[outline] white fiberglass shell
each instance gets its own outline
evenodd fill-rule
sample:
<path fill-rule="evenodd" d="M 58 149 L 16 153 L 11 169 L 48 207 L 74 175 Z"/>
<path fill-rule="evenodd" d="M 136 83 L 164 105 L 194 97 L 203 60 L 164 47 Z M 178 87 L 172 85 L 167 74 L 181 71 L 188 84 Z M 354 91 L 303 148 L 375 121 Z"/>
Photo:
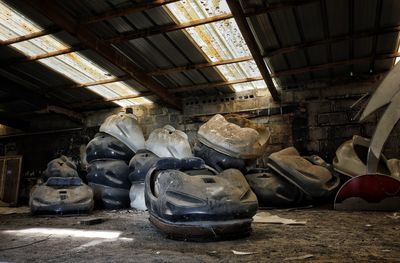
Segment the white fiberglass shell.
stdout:
<path fill-rule="evenodd" d="M 172 157 L 180 159 L 189 157 L 193 156 L 190 144 L 189 143 L 187 135 L 183 131 L 177 130 L 173 127 L 169 125 L 165 125 L 163 128 L 155 129 L 150 135 L 146 143 L 146 149 L 150 150 L 155 154 L 160 157 Z"/>
<path fill-rule="evenodd" d="M 122 142 L 127 146 L 134 152 L 136 152 L 141 149 L 144 149 L 145 145 L 145 141 L 143 133 L 141 128 L 135 115 L 128 113 L 124 113 L 122 112 L 117 114 L 109 116 L 100 127 L 100 132 L 104 132 L 109 134 L 113 136 Z"/>

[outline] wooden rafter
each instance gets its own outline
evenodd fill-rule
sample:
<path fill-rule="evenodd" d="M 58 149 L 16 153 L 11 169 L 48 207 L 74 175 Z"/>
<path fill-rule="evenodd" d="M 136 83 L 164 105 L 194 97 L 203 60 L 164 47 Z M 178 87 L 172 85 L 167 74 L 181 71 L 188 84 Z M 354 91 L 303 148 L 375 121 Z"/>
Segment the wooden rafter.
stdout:
<path fill-rule="evenodd" d="M 227 2 L 240 30 L 247 45 L 262 76 L 270 92 L 270 93 L 274 100 L 279 101 L 280 97 L 269 72 L 266 66 L 263 58 L 260 53 L 260 51 L 245 17 L 242 8 L 237 0 L 227 0 Z"/>
<path fill-rule="evenodd" d="M 398 57 L 400 57 L 400 52 L 395 52 L 397 53 L 387 53 L 374 56 L 370 56 L 362 58 L 358 58 L 349 60 L 343 60 L 334 62 L 306 67 L 298 68 L 275 72 L 272 77 L 279 77 L 300 74 L 302 74 L 310 72 L 321 71 L 319 70 L 329 69 L 342 66 L 357 64 L 368 63 L 372 60 L 381 60 L 392 59 Z"/>
<path fill-rule="evenodd" d="M 362 38 L 371 37 L 378 35 L 382 35 L 390 33 L 396 33 L 400 32 L 400 26 L 388 26 L 386 27 L 382 27 L 377 30 L 371 31 L 370 30 L 358 32 L 351 34 L 344 34 L 319 40 L 312 41 L 308 41 L 298 44 L 296 44 L 276 49 L 265 50 L 263 54 L 266 57 L 272 57 L 281 54 L 289 53 L 315 46 L 332 44 L 344 41 L 353 39 L 353 40 Z"/>
<path fill-rule="evenodd" d="M 224 14 L 202 19 L 194 20 L 186 23 L 176 24 L 171 24 L 159 26 L 155 26 L 147 29 L 133 31 L 127 32 L 114 37 L 109 38 L 105 41 L 111 44 L 115 44 L 134 39 L 148 37 L 154 35 L 165 33 L 173 31 L 180 30 L 188 28 L 202 25 L 232 18 L 233 16 L 230 14 Z"/>
<path fill-rule="evenodd" d="M 249 61 L 253 59 L 251 56 L 245 56 L 245 57 L 223 60 L 215 62 L 211 62 L 192 64 L 185 66 L 179 67 L 175 67 L 162 69 L 158 69 L 149 73 L 147 74 L 151 76 L 152 76 L 169 74 L 179 72 L 184 72 L 192 70 L 200 69 L 230 64 L 242 62 Z"/>
<path fill-rule="evenodd" d="M 174 93 L 188 92 L 202 90 L 227 86 L 237 84 L 245 83 L 255 81 L 263 80 L 263 76 L 258 76 L 260 77 L 247 78 L 235 80 L 227 81 L 215 82 L 202 84 L 196 85 L 184 86 L 176 88 L 171 89 L 171 92 Z"/>
<path fill-rule="evenodd" d="M 21 36 L 6 40 L 0 40 L 0 46 L 3 46 L 13 44 L 20 42 L 25 41 L 36 38 L 44 36 L 49 34 L 53 34 L 61 31 L 60 29 L 55 26 L 51 26 L 51 27 L 45 29 L 41 31 L 36 32 L 26 35 Z"/>
<path fill-rule="evenodd" d="M 179 1 L 179 0 L 157 0 L 153 1 L 140 3 L 138 3 L 132 6 L 118 8 L 110 11 L 105 12 L 101 14 L 91 16 L 82 18 L 79 21 L 80 24 L 85 24 L 85 25 L 99 22 L 111 19 L 116 17 L 120 17 L 126 15 L 139 12 L 142 12 L 149 9 L 162 6 L 171 3 Z"/>
<path fill-rule="evenodd" d="M 289 0 L 285 1 L 268 4 L 264 7 L 258 7 L 254 9 L 246 9 L 244 13 L 244 16 L 249 17 L 258 15 L 263 14 L 274 11 L 287 8 L 291 8 L 302 5 L 318 2 L 320 0 Z"/>
<path fill-rule="evenodd" d="M 79 45 L 72 47 L 54 51 L 34 56 L 30 56 L 20 57 L 9 59 L 2 61 L 0 61 L 0 67 L 8 66 L 12 66 L 18 64 L 23 63 L 36 61 L 41 59 L 53 57 L 70 53 L 79 51 L 84 49 L 84 46 L 80 45 Z"/>
<path fill-rule="evenodd" d="M 78 83 L 70 85 L 66 85 L 58 86 L 54 88 L 55 90 L 64 89 L 72 89 L 83 88 L 92 86 L 108 84 L 127 80 L 132 79 L 132 77 L 128 75 L 123 75 L 125 76 L 122 76 L 111 78 L 96 81 L 88 82 L 80 84 Z"/>
<path fill-rule="evenodd" d="M 156 95 L 164 102 L 170 106 L 181 109 L 181 102 L 177 97 L 169 93 L 166 89 L 153 79 L 147 76 L 145 71 L 140 68 L 130 60 L 113 48 L 105 43 L 94 34 L 89 28 L 79 25 L 76 20 L 61 8 L 55 1 L 47 0 L 26 0 L 33 7 L 38 9 L 52 21 L 61 28 L 78 39 L 82 44 L 92 49 L 107 60 L 121 69 Z"/>

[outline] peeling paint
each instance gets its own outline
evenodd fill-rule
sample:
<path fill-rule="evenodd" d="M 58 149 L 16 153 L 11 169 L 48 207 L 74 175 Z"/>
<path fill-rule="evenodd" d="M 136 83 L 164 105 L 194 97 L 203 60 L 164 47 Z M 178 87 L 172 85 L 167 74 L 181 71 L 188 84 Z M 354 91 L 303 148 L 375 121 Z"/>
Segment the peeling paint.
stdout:
<path fill-rule="evenodd" d="M 252 56 L 234 19 L 234 18 L 185 29 L 196 44 L 200 47 L 210 60 L 214 62 L 246 56 Z M 166 7 L 174 17 L 172 18 L 179 23 L 185 23 L 197 20 L 230 13 L 230 10 L 225 0 L 183 0 L 178 2 L 169 4 Z M 261 76 L 260 72 L 253 60 L 248 62 L 236 63 L 216 67 L 227 80 L 231 80 Z M 266 84 L 262 81 L 231 85 L 237 91 L 241 91 L 251 89 L 266 88 Z M 259 84 L 264 83 L 263 86 Z"/>

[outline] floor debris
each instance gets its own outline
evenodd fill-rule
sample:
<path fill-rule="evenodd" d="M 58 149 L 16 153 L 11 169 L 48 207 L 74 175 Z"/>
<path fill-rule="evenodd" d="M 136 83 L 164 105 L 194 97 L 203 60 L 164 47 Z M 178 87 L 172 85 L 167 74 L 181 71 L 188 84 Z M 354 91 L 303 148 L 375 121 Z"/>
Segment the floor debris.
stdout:
<path fill-rule="evenodd" d="M 400 219 L 400 214 L 399 216 L 397 212 L 396 212 L 394 213 L 392 214 L 394 215 L 387 215 L 387 217 L 394 219 Z"/>
<path fill-rule="evenodd" d="M 0 205 L 0 213 L 1 215 L 16 214 L 30 213 L 30 208 L 28 206 L 14 207 L 1 207 Z"/>
<path fill-rule="evenodd" d="M 250 255 L 258 253 L 256 252 L 246 252 L 242 251 L 232 250 L 233 254 L 238 255 Z"/>
<path fill-rule="evenodd" d="M 270 214 L 271 213 L 265 212 L 258 212 L 253 218 L 253 223 L 257 223 L 276 224 L 295 225 L 304 225 L 308 222 L 306 221 L 298 221 L 291 219 L 282 218 L 278 216 Z"/>
<path fill-rule="evenodd" d="M 284 259 L 284 261 L 288 261 L 299 260 L 306 259 L 314 257 L 314 255 L 310 254 L 306 254 L 306 255 L 294 257 L 289 257 Z"/>
<path fill-rule="evenodd" d="M 102 223 L 106 220 L 103 218 L 91 218 L 87 219 L 81 220 L 78 222 L 82 225 L 93 225 Z"/>

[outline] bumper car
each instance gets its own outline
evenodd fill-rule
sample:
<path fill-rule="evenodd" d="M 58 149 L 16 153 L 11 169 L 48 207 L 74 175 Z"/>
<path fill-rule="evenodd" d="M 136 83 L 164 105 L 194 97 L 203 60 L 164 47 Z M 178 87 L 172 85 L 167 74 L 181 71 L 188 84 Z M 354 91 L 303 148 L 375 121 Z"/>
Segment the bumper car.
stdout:
<path fill-rule="evenodd" d="M 108 134 L 116 138 L 126 145 L 134 152 L 138 151 L 140 149 L 144 149 L 145 145 L 145 142 L 142 130 L 139 124 L 135 115 L 128 113 L 120 113 L 113 115 L 109 116 L 100 127 L 100 131 Z"/>
<path fill-rule="evenodd" d="M 308 158 L 301 157 L 297 150 L 293 147 L 289 147 L 278 152 L 271 154 L 268 159 L 268 166 L 270 167 L 280 175 L 303 191 L 309 198 L 319 198 L 328 197 L 338 186 L 340 182 L 339 178 L 329 170 L 327 165 L 324 160 L 317 156 L 313 156 Z"/>
<path fill-rule="evenodd" d="M 261 156 L 264 151 L 270 136 L 269 131 L 262 125 L 257 124 L 246 119 L 233 115 L 224 118 L 221 114 L 217 114 L 199 128 L 198 135 L 198 140 L 203 144 L 222 153 L 235 158 L 246 159 L 253 159 Z"/>
<path fill-rule="evenodd" d="M 369 145 L 366 161 L 366 172 L 350 179 L 343 185 L 336 195 L 334 208 L 340 210 L 374 210 L 397 211 L 400 209 L 400 181 L 397 176 L 398 174 L 399 160 L 385 161 L 382 155 L 383 147 L 393 129 L 400 119 L 400 64 L 396 64 L 380 84 L 369 101 L 361 116 L 360 121 L 363 121 L 373 113 L 385 106 L 386 108 L 381 115 Z M 387 170 L 382 172 L 382 167 Z"/>
<path fill-rule="evenodd" d="M 93 187 L 96 204 L 104 208 L 109 209 L 120 209 L 129 207 L 129 191 L 131 184 L 128 179 L 129 167 L 123 160 L 98 160 L 91 163 L 88 167 L 88 171 L 87 178 L 89 186 Z"/>
<path fill-rule="evenodd" d="M 78 214 L 91 212 L 93 208 L 93 192 L 91 188 L 84 184 L 79 177 L 51 177 L 44 184 L 35 186 L 31 194 L 29 203 L 32 214 Z"/>
<path fill-rule="evenodd" d="M 77 168 L 75 164 L 74 164 L 72 160 L 65 156 L 61 156 L 58 158 L 54 159 L 48 163 L 46 170 L 43 173 L 44 179 L 46 180 L 51 177 L 78 177 Z"/>
<path fill-rule="evenodd" d="M 197 142 L 193 150 L 195 156 L 200 158 L 204 160 L 206 164 L 213 168 L 219 172 L 221 172 L 224 170 L 232 168 L 237 169 L 245 173 L 246 168 L 246 164 L 245 160 L 229 156 L 225 154 L 219 152 L 205 145 L 200 142 Z"/>
<path fill-rule="evenodd" d="M 86 159 L 89 164 L 93 161 L 103 159 L 113 159 L 122 160 L 128 163 L 134 154 L 132 150 L 123 143 L 114 137 L 105 133 L 98 133 L 88 144 L 86 148 Z"/>
<path fill-rule="evenodd" d="M 130 206 L 133 208 L 140 210 L 146 210 L 145 197 L 144 199 L 145 193 L 144 195 L 145 187 L 145 179 L 147 173 L 150 169 L 160 158 L 152 152 L 148 150 L 139 150 L 136 154 L 131 160 L 129 164 L 129 175 L 128 177 L 132 184 L 129 194 L 130 200 L 131 201 Z"/>
<path fill-rule="evenodd" d="M 270 168 L 254 168 L 249 171 L 245 176 L 251 188 L 257 197 L 258 201 L 260 207 L 282 207 L 295 206 L 299 204 L 303 201 L 304 195 L 302 191 L 283 177 L 279 175 Z"/>
<path fill-rule="evenodd" d="M 214 240 L 236 238 L 250 235 L 252 218 L 256 213 L 258 206 L 257 199 L 241 172 L 235 169 L 229 169 L 219 173 L 205 165 L 203 160 L 194 157 L 185 159 L 163 158 L 155 163 L 146 175 L 145 190 L 145 199 L 152 224 L 170 238 L 181 240 Z"/>
<path fill-rule="evenodd" d="M 190 144 L 189 143 L 187 135 L 183 132 L 179 130 L 176 130 L 173 126 L 167 125 L 162 128 L 156 129 L 150 134 L 148 139 L 145 144 L 147 150 L 149 150 L 155 154 L 160 157 L 172 157 L 180 159 L 189 157 L 193 156 Z"/>

